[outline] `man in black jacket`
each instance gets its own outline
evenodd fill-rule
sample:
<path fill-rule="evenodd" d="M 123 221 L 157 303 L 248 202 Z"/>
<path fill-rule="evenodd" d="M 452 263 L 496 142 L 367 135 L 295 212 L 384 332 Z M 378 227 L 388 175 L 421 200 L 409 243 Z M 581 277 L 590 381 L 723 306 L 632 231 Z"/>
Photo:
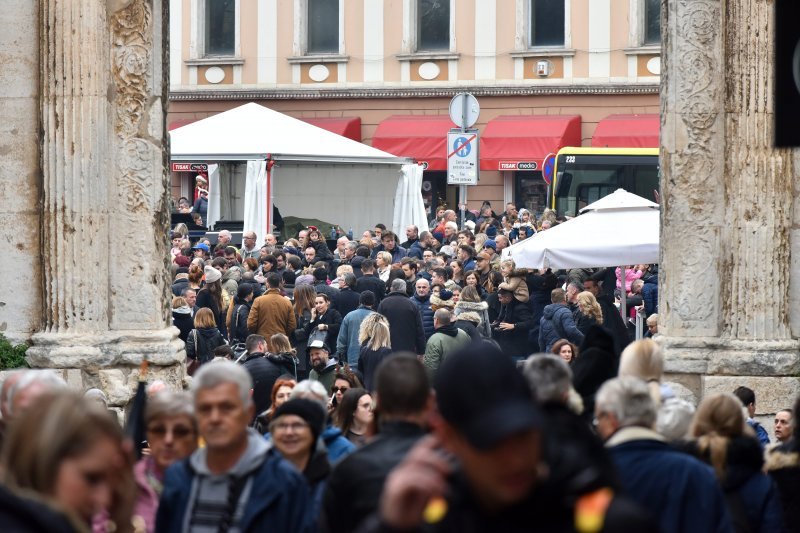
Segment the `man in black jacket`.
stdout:
<path fill-rule="evenodd" d="M 409 450 L 426 432 L 426 422 L 434 401 L 424 366 L 411 354 L 395 354 L 384 360 L 378 367 L 375 374 L 376 413 L 379 431 L 375 439 L 343 460 L 333 471 L 329 477 L 323 503 L 323 530 L 332 533 L 347 533 L 355 531 L 364 518 L 377 511 L 381 491 L 386 478 L 394 467 L 401 462 Z"/>
<path fill-rule="evenodd" d="M 246 340 L 247 354 L 241 363 L 251 376 L 253 381 L 253 394 L 252 399 L 255 406 L 255 412 L 254 417 L 266 411 L 271 406 L 271 391 L 276 380 L 286 373 L 296 375 L 296 370 L 292 372 L 292 362 L 288 360 L 291 356 L 275 356 L 271 357 L 266 354 L 267 348 L 267 343 L 264 337 L 260 335 L 249 335 Z"/>
<path fill-rule="evenodd" d="M 528 340 L 528 334 L 531 327 L 531 313 L 528 305 L 515 299 L 511 291 L 501 288 L 498 292 L 498 297 L 501 307 L 497 320 L 492 325 L 492 338 L 497 341 L 500 347 L 505 354 L 512 357 L 526 357 L 532 352 Z"/>
<path fill-rule="evenodd" d="M 389 323 L 391 347 L 395 351 L 408 351 L 421 356 L 425 353 L 426 342 L 425 334 L 419 309 L 409 298 L 406 294 L 406 282 L 402 279 L 395 279 L 392 283 L 390 294 L 383 299 L 378 308 L 378 312 L 386 317 Z"/>
<path fill-rule="evenodd" d="M 384 297 L 385 293 L 385 283 L 374 273 L 374 261 L 370 259 L 364 259 L 361 263 L 362 276 L 358 279 L 355 287 L 355 291 L 360 293 L 366 290 L 372 291 L 376 299 L 376 305 L 379 304 Z"/>
<path fill-rule="evenodd" d="M 339 285 L 339 293 L 336 302 L 336 309 L 343 318 L 352 311 L 359 307 L 360 294 L 353 289 L 357 284 L 357 280 L 354 274 L 350 273 L 345 273 Z"/>

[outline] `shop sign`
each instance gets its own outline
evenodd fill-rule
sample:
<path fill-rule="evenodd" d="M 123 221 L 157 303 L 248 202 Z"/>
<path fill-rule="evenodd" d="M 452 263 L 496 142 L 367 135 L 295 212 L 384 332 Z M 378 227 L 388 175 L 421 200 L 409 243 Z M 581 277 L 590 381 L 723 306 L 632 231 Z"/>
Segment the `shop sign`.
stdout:
<path fill-rule="evenodd" d="M 204 163 L 184 163 L 172 162 L 171 166 L 172 172 L 208 172 L 208 164 Z"/>
<path fill-rule="evenodd" d="M 523 171 L 534 171 L 538 169 L 538 163 L 534 161 L 500 161 L 499 164 L 499 170 L 504 171 L 510 171 L 514 170 Z"/>

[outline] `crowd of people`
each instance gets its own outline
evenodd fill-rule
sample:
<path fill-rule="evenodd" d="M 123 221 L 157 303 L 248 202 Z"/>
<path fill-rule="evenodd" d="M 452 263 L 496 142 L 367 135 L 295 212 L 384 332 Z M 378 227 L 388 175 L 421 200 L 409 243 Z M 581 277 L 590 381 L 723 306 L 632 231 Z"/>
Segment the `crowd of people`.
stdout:
<path fill-rule="evenodd" d="M 704 397 L 698 405 L 678 396 L 664 379 L 664 363 L 657 332 L 657 274 L 653 265 L 634 265 L 622 272 L 612 269 L 524 270 L 500 256 L 504 248 L 559 223 L 550 213 L 538 220 L 509 206 L 498 217 L 486 206 L 461 230 L 452 211 L 443 210 L 426 230 L 408 226 L 405 242 L 379 224 L 356 241 L 344 235 L 329 248 L 320 230 L 311 226 L 281 244 L 270 234 L 259 247 L 257 235 L 247 232 L 238 248 L 227 231 L 220 232 L 216 242 L 190 241 L 179 226 L 173 235 L 173 321 L 186 345 L 187 391 L 171 391 L 159 382 L 149 384 L 142 418 L 145 442 L 132 442 L 100 390 L 73 391 L 51 370 L 25 370 L 11 373 L 0 387 L 0 531 L 312 532 L 510 531 L 587 532 L 762 532 L 800 530 L 800 425 L 792 421 L 800 401 L 775 414 L 773 437 L 756 419 L 756 393 L 746 387 Z M 648 313 L 648 338 L 634 341 L 630 319 L 639 308 Z M 630 309 L 620 314 L 619 293 L 625 290 Z"/>

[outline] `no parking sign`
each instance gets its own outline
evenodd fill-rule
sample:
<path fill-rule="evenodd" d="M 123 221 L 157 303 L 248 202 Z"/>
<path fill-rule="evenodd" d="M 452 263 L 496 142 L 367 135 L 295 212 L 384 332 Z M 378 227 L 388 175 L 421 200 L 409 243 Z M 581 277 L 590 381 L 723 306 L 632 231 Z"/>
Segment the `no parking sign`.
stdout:
<path fill-rule="evenodd" d="M 448 164 L 447 183 L 450 185 L 476 185 L 478 180 L 478 134 L 477 130 L 469 130 L 465 132 L 459 131 L 452 131 L 448 133 L 447 142 L 447 158 Z"/>
<path fill-rule="evenodd" d="M 555 164 L 555 160 L 556 154 L 550 153 L 543 159 L 542 168 L 542 175 L 544 180 L 548 185 L 552 183 L 553 176 Z"/>

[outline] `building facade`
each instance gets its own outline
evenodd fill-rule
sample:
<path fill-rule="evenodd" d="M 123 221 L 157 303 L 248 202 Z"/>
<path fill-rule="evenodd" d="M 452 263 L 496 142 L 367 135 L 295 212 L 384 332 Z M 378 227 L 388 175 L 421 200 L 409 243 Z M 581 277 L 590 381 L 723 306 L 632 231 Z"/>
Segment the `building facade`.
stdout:
<path fill-rule="evenodd" d="M 443 203 L 453 208 L 459 202 L 457 186 L 447 185 L 447 131 L 454 126 L 447 115 L 450 99 L 461 91 L 477 96 L 481 113 L 475 126 L 480 134 L 480 175 L 478 185 L 468 187 L 468 205 L 474 209 L 487 199 L 496 208 L 510 201 L 539 213 L 544 208 L 547 185 L 540 174 L 542 158 L 564 146 L 590 146 L 598 122 L 612 115 L 644 115 L 651 125 L 659 110 L 660 40 L 660 2 L 656 0 L 170 0 L 170 99 L 168 123 L 171 129 L 251 101 L 332 130 L 397 155 L 411 157 L 426 165 L 422 193 L 430 210 Z M 173 197 L 191 193 L 191 175 L 173 174 Z M 652 146 L 652 135 L 638 146 Z"/>

